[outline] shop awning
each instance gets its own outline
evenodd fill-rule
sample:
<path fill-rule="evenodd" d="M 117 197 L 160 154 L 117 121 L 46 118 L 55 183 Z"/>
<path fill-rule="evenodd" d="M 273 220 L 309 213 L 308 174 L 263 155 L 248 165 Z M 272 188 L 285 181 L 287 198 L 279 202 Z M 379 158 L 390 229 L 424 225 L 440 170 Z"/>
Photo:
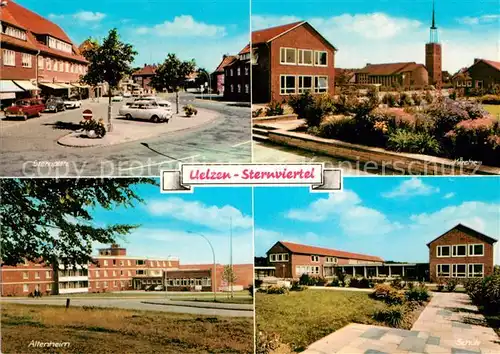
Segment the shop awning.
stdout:
<path fill-rule="evenodd" d="M 81 88 L 88 88 L 91 86 L 85 85 L 84 85 L 77 83 L 72 83 L 70 84 L 74 87 Z"/>
<path fill-rule="evenodd" d="M 23 89 L 27 91 L 39 90 L 41 90 L 30 82 L 32 81 L 24 80 L 14 80 L 14 83 L 19 86 Z"/>
<path fill-rule="evenodd" d="M 16 94 L 14 92 L 10 92 L 4 93 L 0 92 L 0 100 L 16 99 L 14 98 L 16 98 Z"/>
<path fill-rule="evenodd" d="M 40 82 L 39 85 L 40 85 L 53 89 L 63 89 L 66 88 L 59 85 L 60 84 L 49 83 Z"/>
<path fill-rule="evenodd" d="M 57 83 L 57 85 L 63 88 L 69 89 L 73 88 L 73 86 L 65 83 Z"/>
<path fill-rule="evenodd" d="M 4 93 L 9 92 L 23 92 L 24 90 L 20 87 L 15 84 L 12 80 L 0 80 L 0 92 Z"/>

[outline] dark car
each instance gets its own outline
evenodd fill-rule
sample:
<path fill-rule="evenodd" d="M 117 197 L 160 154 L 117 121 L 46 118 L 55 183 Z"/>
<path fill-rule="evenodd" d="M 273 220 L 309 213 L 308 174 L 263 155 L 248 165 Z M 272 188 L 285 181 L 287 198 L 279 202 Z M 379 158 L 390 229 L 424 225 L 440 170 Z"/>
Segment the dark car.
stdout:
<path fill-rule="evenodd" d="M 45 111 L 49 112 L 53 112 L 55 113 L 60 111 L 64 111 L 66 109 L 65 106 L 63 99 L 58 97 L 53 97 L 46 100 L 45 105 Z"/>

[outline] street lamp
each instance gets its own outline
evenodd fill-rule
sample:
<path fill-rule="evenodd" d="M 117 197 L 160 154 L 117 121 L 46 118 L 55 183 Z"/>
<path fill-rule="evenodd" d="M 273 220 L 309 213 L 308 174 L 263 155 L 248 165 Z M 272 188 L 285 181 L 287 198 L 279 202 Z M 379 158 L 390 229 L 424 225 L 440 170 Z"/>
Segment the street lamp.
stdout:
<path fill-rule="evenodd" d="M 205 239 L 208 243 L 211 249 L 213 258 L 213 283 L 214 303 L 216 300 L 216 261 L 214 249 L 209 239 L 204 235 L 198 232 L 189 231 L 188 229 L 187 233 L 194 234 L 199 236 Z"/>
<path fill-rule="evenodd" d="M 209 73 L 205 71 L 201 71 L 207 76 L 208 80 L 208 84 L 209 84 L 208 90 L 209 100 L 211 100 L 211 91 L 210 93 L 211 87 L 211 79 L 210 74 L 207 74 Z"/>

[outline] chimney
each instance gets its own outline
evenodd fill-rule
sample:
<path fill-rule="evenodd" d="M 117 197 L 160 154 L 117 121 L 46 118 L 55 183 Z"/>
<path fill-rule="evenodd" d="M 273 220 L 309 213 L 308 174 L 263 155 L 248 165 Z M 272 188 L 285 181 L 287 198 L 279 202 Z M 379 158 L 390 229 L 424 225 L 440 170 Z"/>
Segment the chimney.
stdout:
<path fill-rule="evenodd" d="M 147 64 L 145 62 L 144 67 L 147 67 Z"/>
<path fill-rule="evenodd" d="M 475 58 L 474 60 L 474 64 L 475 64 L 481 60 L 480 58 Z"/>
<path fill-rule="evenodd" d="M 223 59 L 227 58 L 227 54 L 223 54 Z"/>

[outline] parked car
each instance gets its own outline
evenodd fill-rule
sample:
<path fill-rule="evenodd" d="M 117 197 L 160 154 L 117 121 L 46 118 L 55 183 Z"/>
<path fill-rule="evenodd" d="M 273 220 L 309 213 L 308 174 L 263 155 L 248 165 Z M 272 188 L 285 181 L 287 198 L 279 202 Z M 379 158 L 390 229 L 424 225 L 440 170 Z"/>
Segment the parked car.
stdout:
<path fill-rule="evenodd" d="M 46 100 L 45 105 L 45 111 L 48 112 L 54 112 L 54 113 L 65 110 L 65 105 L 63 99 L 58 97 L 53 97 Z"/>
<path fill-rule="evenodd" d="M 66 99 L 64 101 L 64 105 L 66 109 L 72 109 L 81 108 L 82 102 L 75 97 L 70 97 L 72 98 Z"/>
<path fill-rule="evenodd" d="M 124 98 L 128 98 L 132 97 L 132 96 L 131 92 L 124 92 L 123 95 Z"/>
<path fill-rule="evenodd" d="M 130 105 L 125 105 L 120 108 L 119 113 L 122 117 L 123 116 L 128 119 L 143 119 L 148 120 L 155 123 L 162 122 L 168 122 L 172 115 L 171 111 L 169 111 L 162 107 L 160 107 L 154 102 L 149 101 L 145 100 L 140 100 L 142 101 L 137 101 Z"/>
<path fill-rule="evenodd" d="M 156 291 L 165 291 L 165 286 L 163 285 L 158 285 L 153 289 Z"/>
<path fill-rule="evenodd" d="M 9 107 L 5 109 L 5 116 L 8 118 L 22 118 L 26 120 L 30 117 L 34 116 L 39 117 L 44 110 L 45 110 L 45 106 L 40 99 L 23 99 L 16 101 L 14 105 Z"/>
<path fill-rule="evenodd" d="M 112 97 L 112 102 L 119 102 L 123 101 L 123 96 L 121 95 L 115 95 L 113 96 Z"/>

